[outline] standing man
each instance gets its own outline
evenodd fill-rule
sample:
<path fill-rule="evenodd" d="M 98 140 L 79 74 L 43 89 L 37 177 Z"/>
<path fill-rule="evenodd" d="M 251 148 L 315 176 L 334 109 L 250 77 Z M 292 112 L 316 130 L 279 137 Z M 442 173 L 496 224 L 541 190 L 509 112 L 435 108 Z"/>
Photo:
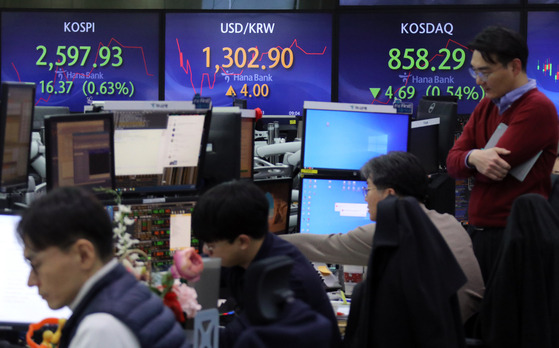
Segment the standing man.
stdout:
<path fill-rule="evenodd" d="M 526 41 L 517 33 L 502 27 L 489 27 L 476 36 L 469 46 L 473 52 L 470 71 L 477 84 L 483 88 L 486 96 L 476 107 L 458 140 L 450 151 L 447 160 L 447 170 L 450 175 L 456 178 L 474 177 L 475 181 L 470 197 L 469 208 L 469 232 L 486 284 L 490 275 L 510 210 L 515 198 L 525 193 L 538 193 L 548 198 L 551 187 L 550 176 L 557 152 L 558 136 L 558 115 L 553 103 L 536 88 L 536 81 L 527 77 L 526 70 L 528 51 Z M 512 175 L 511 171 L 534 157 L 539 156 L 525 177 Z M 500 124 L 505 124 L 507 128 L 494 147 L 487 148 L 487 143 Z"/>

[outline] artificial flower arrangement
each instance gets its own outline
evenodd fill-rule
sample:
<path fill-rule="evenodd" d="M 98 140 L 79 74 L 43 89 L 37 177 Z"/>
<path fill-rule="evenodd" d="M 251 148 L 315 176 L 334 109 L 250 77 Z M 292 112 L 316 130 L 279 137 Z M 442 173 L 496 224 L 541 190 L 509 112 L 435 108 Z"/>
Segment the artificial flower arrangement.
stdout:
<path fill-rule="evenodd" d="M 187 318 L 192 319 L 201 308 L 197 301 L 197 291 L 186 283 L 191 282 L 195 282 L 200 279 L 200 275 L 203 270 L 203 262 L 201 257 L 194 248 L 191 247 L 175 251 L 173 258 L 173 264 L 168 272 L 164 273 L 161 278 L 161 283 L 156 286 L 151 286 L 151 289 L 163 299 L 164 304 L 168 306 L 173 312 L 176 318 L 180 323 L 185 324 Z"/>

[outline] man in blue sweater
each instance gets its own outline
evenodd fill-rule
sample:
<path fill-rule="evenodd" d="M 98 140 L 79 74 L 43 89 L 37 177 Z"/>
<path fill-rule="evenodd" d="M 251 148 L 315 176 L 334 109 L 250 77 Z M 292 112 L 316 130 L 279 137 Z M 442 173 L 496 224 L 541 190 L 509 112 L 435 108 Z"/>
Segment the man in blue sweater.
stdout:
<path fill-rule="evenodd" d="M 53 191 L 33 202 L 23 214 L 18 227 L 18 234 L 24 245 L 24 256 L 31 265 L 28 286 L 37 286 L 39 293 L 47 302 L 50 308 L 57 309 L 68 305 L 73 312 L 63 328 L 59 348 L 92 347 L 130 348 L 135 347 L 187 347 L 185 332 L 176 321 L 171 311 L 145 285 L 138 282 L 114 257 L 112 224 L 104 208 L 89 192 L 73 187 L 64 187 Z"/>
<path fill-rule="evenodd" d="M 326 318 L 330 323 L 330 330 L 323 331 L 321 336 L 332 335 L 328 338 L 326 347 L 339 347 L 341 340 L 336 318 L 319 276 L 307 258 L 292 245 L 268 231 L 269 204 L 265 195 L 254 183 L 245 181 L 231 181 L 215 186 L 201 196 L 194 209 L 192 216 L 192 229 L 195 236 L 205 243 L 204 251 L 212 257 L 220 257 L 227 276 L 224 280 L 233 298 L 237 302 L 236 318 L 220 332 L 220 347 L 233 347 L 237 338 L 247 329 L 247 321 L 242 319 L 243 312 L 248 304 L 244 302 L 243 292 L 245 271 L 253 262 L 280 255 L 287 255 L 294 261 L 289 278 L 289 286 L 295 298 L 307 304 L 310 309 Z M 277 332 L 278 339 L 266 343 L 267 347 L 280 346 L 282 332 Z M 312 339 L 311 335 L 305 335 L 299 341 Z M 283 332 L 283 338 L 290 333 Z M 298 345 L 290 343 L 291 348 Z"/>

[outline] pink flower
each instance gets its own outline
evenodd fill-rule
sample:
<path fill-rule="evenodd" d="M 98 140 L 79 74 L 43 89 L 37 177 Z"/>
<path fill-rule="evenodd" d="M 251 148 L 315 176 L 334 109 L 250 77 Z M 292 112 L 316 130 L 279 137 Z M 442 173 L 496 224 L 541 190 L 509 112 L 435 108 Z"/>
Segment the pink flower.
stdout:
<path fill-rule="evenodd" d="M 182 309 L 186 314 L 188 318 L 193 318 L 196 314 L 201 308 L 201 305 L 197 301 L 197 294 L 195 289 L 183 283 L 179 285 L 175 284 L 173 287 L 173 291 L 177 294 L 178 301 L 180 304 Z"/>
<path fill-rule="evenodd" d="M 203 262 L 201 257 L 192 246 L 188 248 L 175 251 L 174 256 L 174 263 L 170 270 L 174 278 L 182 278 L 190 282 L 195 282 L 199 280 L 200 274 L 203 270 Z"/>

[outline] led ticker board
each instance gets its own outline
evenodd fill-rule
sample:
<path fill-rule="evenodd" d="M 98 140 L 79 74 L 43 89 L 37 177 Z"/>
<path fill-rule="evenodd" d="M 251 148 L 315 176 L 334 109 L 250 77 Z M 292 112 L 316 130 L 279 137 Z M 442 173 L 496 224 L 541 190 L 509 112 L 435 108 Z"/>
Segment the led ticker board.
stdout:
<path fill-rule="evenodd" d="M 69 106 L 71 111 L 83 111 L 84 105 L 96 100 L 159 100 L 159 15 L 155 13 L 108 13 L 68 12 L 2 12 L 2 31 L 1 54 L 2 64 L 1 81 L 20 81 L 37 83 L 36 106 Z"/>
<path fill-rule="evenodd" d="M 231 106 L 234 98 L 246 99 L 248 108 L 260 107 L 265 115 L 302 115 L 304 100 L 331 101 L 332 19 L 332 14 L 302 13 L 173 13 L 166 16 L 165 79 L 165 100 L 191 100 L 197 92 L 204 97 L 211 97 L 214 106 Z"/>
<path fill-rule="evenodd" d="M 556 108 L 559 110 L 559 48 L 557 44 L 557 38 L 559 34 L 559 28 L 557 25 L 559 18 L 559 12 L 553 11 L 545 12 L 530 12 L 528 15 L 528 25 L 527 38 L 529 53 L 527 68 L 528 77 L 536 79 L 538 89 L 554 102 Z"/>
<path fill-rule="evenodd" d="M 485 94 L 483 89 L 479 87 L 469 73 L 471 51 L 466 47 L 476 34 L 488 26 L 499 24 L 518 31 L 520 20 L 519 12 L 487 12 L 463 13 L 453 12 L 399 13 L 343 13 L 340 17 L 339 71 L 338 96 L 339 102 L 357 103 L 392 104 L 396 98 L 406 102 L 413 102 L 415 111 L 422 96 L 456 95 L 459 99 L 457 113 L 470 113 Z"/>

